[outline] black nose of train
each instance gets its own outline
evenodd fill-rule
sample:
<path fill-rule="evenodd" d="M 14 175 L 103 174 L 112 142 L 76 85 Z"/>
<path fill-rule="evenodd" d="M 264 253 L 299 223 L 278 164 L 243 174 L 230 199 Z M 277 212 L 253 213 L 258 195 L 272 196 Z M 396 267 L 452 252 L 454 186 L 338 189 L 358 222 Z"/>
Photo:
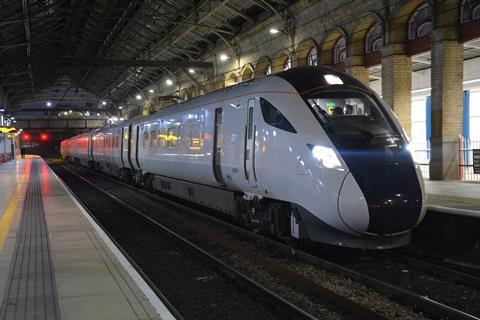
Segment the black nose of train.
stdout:
<path fill-rule="evenodd" d="M 356 180 L 365 197 L 367 203 L 369 215 L 369 224 L 367 230 L 368 233 L 379 234 L 392 234 L 397 233 L 411 229 L 417 222 L 421 214 L 423 201 L 422 196 L 422 190 L 420 184 L 419 179 L 413 166 L 395 162 L 376 162 L 363 166 L 361 171 L 354 174 Z"/>

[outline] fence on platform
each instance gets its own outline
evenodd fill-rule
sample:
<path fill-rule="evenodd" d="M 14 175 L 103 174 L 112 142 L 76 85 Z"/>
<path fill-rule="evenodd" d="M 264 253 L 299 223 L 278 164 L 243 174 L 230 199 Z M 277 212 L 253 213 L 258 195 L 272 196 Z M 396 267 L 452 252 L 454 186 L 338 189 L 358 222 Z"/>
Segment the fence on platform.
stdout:
<path fill-rule="evenodd" d="M 476 182 L 480 182 L 480 174 L 475 174 L 473 166 L 473 149 L 480 149 L 480 140 L 473 140 L 461 138 L 459 140 L 459 155 L 460 159 L 459 164 L 459 170 L 460 180 Z"/>
<path fill-rule="evenodd" d="M 459 167 L 459 176 L 461 181 L 480 182 L 480 174 L 475 174 L 473 166 L 473 149 L 480 149 L 480 140 L 473 140 L 460 137 L 458 141 Z M 429 179 L 429 169 L 431 154 L 430 141 L 420 142 L 411 142 L 409 147 L 412 153 L 413 158 L 416 163 L 420 165 L 421 171 L 424 178 Z"/>
<path fill-rule="evenodd" d="M 409 147 L 413 158 L 416 163 L 419 164 L 423 177 L 427 179 L 429 178 L 429 170 L 430 158 L 431 154 L 430 141 L 418 142 L 419 141 L 410 143 Z"/>

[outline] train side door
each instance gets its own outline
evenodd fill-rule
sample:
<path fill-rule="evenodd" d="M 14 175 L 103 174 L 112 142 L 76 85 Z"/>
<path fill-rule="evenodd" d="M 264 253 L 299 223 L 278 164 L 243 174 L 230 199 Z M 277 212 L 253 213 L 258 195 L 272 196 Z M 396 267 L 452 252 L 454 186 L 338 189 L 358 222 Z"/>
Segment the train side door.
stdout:
<path fill-rule="evenodd" d="M 91 161 L 93 161 L 93 135 L 89 135 L 87 139 L 87 158 Z"/>
<path fill-rule="evenodd" d="M 214 175 L 217 182 L 223 185 L 225 184 L 221 170 L 221 157 L 223 145 L 223 135 L 222 131 L 223 117 L 223 113 L 222 108 L 215 108 L 215 117 L 214 122 L 215 120 L 214 133 L 214 150 L 213 161 Z"/>
<path fill-rule="evenodd" d="M 249 184 L 253 188 L 257 188 L 257 178 L 255 168 L 255 159 L 256 121 L 255 121 L 258 110 L 255 105 L 256 105 L 256 100 L 257 99 L 253 98 L 248 100 L 246 111 L 247 113 L 246 117 L 245 132 L 244 164 L 245 176 Z"/>
<path fill-rule="evenodd" d="M 128 128 L 128 135 L 127 139 L 128 141 L 128 145 L 127 158 L 131 168 L 134 169 L 135 169 L 134 164 L 134 158 L 133 160 L 134 155 L 134 151 L 136 147 L 136 145 L 135 141 L 132 136 L 133 136 L 133 125 L 130 125 Z"/>
<path fill-rule="evenodd" d="M 127 127 L 123 127 L 121 130 L 121 138 L 122 136 L 121 143 L 121 161 L 123 166 L 126 166 L 127 164 L 129 144 L 129 128 Z"/>

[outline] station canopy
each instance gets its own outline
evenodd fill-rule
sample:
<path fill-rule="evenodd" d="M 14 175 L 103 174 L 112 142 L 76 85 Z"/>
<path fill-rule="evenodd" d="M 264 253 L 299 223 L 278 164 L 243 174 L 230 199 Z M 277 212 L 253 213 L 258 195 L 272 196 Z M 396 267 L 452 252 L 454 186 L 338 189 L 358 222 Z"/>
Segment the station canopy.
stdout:
<path fill-rule="evenodd" d="M 60 108 L 65 104 L 80 108 L 95 108 L 100 101 L 120 102 L 147 86 L 154 84 L 163 76 L 182 68 L 212 69 L 214 63 L 201 61 L 202 55 L 218 46 L 223 45 L 236 35 L 273 15 L 278 14 L 293 1 L 286 0 L 64 0 L 5 0 L 0 3 L 0 94 L 2 105 L 7 107 L 9 112 L 42 108 Z"/>

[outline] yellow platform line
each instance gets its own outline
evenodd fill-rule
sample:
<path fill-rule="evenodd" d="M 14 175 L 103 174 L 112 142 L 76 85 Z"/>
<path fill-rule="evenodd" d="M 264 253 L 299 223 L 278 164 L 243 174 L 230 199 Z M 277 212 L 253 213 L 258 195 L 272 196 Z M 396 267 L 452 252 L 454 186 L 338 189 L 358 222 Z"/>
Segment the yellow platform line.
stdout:
<path fill-rule="evenodd" d="M 17 211 L 18 206 L 20 198 L 20 185 L 26 181 L 29 175 L 23 174 L 18 183 L 15 193 L 12 198 L 0 221 L 0 253 L 4 246 L 5 241 L 7 237 L 14 217 Z"/>
<path fill-rule="evenodd" d="M 14 217 L 17 210 L 19 200 L 17 196 L 18 194 L 18 189 L 17 191 L 10 202 L 5 212 L 0 221 L 0 252 L 2 251 L 4 244 L 5 241 L 10 229 L 10 227 Z"/>

